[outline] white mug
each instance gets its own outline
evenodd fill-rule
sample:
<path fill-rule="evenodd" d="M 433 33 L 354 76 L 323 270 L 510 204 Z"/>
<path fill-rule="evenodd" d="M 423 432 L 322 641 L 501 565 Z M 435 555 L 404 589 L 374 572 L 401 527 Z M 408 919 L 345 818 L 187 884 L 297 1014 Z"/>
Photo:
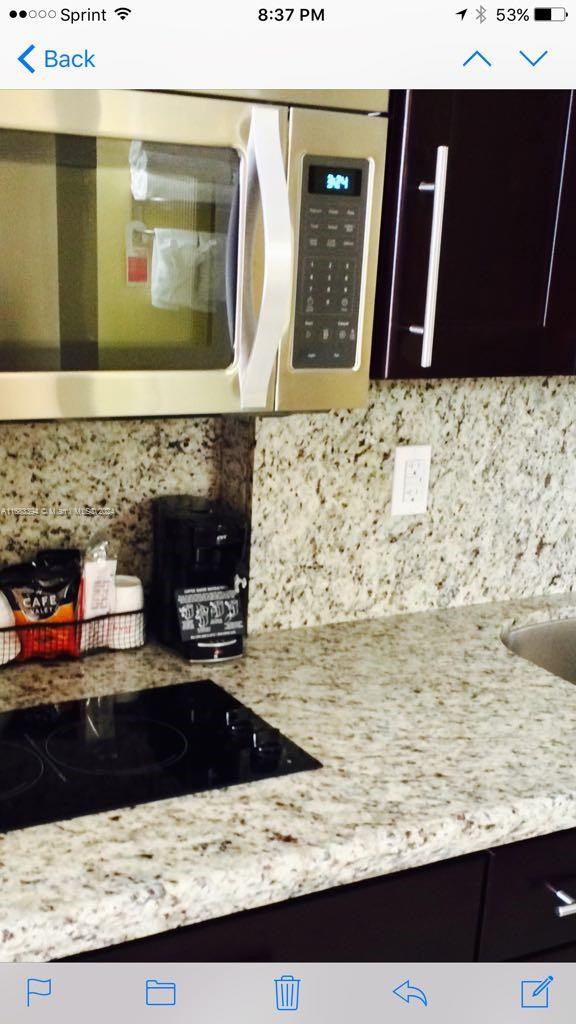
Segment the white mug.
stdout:
<path fill-rule="evenodd" d="M 109 624 L 108 645 L 112 649 L 126 649 L 138 647 L 144 645 L 144 598 L 142 582 L 138 577 L 118 575 L 115 578 L 114 603 Z"/>

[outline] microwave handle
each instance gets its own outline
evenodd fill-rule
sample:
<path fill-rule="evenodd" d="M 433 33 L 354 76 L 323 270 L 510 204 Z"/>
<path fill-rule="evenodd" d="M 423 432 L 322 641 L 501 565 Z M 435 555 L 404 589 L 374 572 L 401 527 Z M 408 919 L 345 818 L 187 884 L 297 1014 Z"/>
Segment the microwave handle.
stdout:
<path fill-rule="evenodd" d="M 246 308 L 242 326 L 239 359 L 240 396 L 242 409 L 266 409 L 269 386 L 281 340 L 290 320 L 293 286 L 293 241 L 288 190 L 280 128 L 279 109 L 255 106 L 252 113 L 248 150 L 248 190 L 247 237 L 253 234 L 258 190 L 262 209 L 264 240 L 264 279 L 260 307 L 256 316 L 252 303 L 251 269 L 246 274 Z M 250 269 L 252 265 L 251 254 L 247 252 L 245 263 Z"/>
<path fill-rule="evenodd" d="M 435 178 L 434 183 L 420 182 L 419 192 L 430 192 L 434 195 L 426 296 L 424 320 L 423 326 L 410 325 L 409 333 L 422 335 L 421 365 L 424 369 L 432 365 L 432 359 L 441 250 L 449 148 L 445 146 L 438 146 L 437 151 Z"/>

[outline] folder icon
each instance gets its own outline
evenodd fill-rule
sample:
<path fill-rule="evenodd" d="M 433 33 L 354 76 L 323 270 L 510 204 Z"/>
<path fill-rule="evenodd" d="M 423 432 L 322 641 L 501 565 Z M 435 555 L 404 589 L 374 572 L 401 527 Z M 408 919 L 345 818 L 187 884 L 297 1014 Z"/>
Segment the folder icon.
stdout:
<path fill-rule="evenodd" d="M 146 1006 L 176 1006 L 176 986 L 174 982 L 166 982 L 155 979 L 146 979 Z"/>

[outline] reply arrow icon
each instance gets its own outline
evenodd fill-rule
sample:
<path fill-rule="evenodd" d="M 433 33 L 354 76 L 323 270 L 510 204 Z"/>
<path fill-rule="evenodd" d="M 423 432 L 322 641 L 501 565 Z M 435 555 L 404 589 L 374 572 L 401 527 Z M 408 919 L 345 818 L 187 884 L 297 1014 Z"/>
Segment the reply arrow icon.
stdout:
<path fill-rule="evenodd" d="M 417 1000 L 422 1002 L 424 1006 L 428 1005 L 426 994 L 419 988 L 410 984 L 408 979 L 393 990 L 393 993 L 405 1002 L 408 1003 L 412 1000 Z"/>

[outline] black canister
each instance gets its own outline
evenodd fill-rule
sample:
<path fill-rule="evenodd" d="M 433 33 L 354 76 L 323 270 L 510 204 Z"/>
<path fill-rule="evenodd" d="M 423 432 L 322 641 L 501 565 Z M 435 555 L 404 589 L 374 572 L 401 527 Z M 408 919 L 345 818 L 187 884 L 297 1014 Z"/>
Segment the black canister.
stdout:
<path fill-rule="evenodd" d="M 177 650 L 187 659 L 193 661 L 212 661 L 238 657 L 243 653 L 247 600 L 247 564 L 248 530 L 245 518 L 224 502 L 189 496 L 166 496 L 152 500 L 154 545 L 152 603 L 154 629 L 160 641 Z"/>

